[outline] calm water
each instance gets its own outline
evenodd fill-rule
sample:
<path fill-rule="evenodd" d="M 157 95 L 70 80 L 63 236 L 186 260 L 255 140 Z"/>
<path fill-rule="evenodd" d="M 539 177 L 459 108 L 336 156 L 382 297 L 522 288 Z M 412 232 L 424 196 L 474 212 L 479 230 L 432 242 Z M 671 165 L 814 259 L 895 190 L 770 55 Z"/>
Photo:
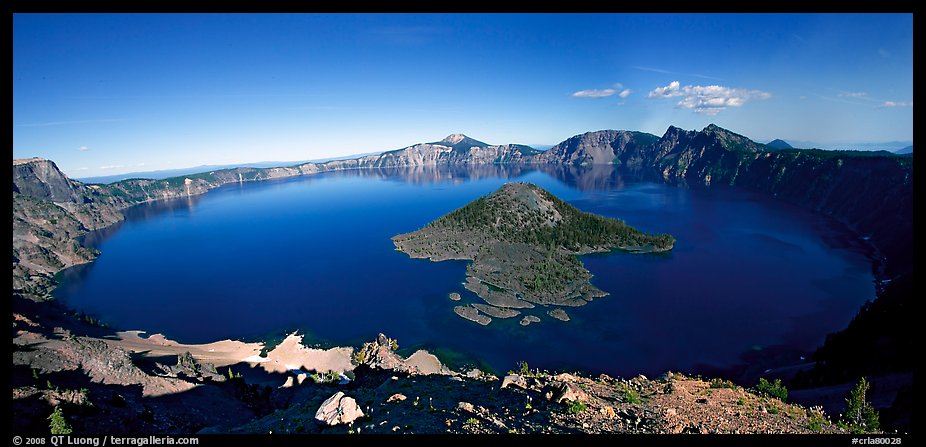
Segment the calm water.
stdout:
<path fill-rule="evenodd" d="M 721 188 L 685 188 L 631 178 L 604 166 L 582 173 L 566 170 L 544 172 L 490 167 L 475 171 L 349 171 L 279 181 L 227 186 L 195 198 L 139 207 L 119 226 L 86 239 L 103 252 L 95 263 L 66 271 L 56 295 L 69 305 L 100 317 L 115 327 L 156 331 L 183 342 L 202 342 L 225 338 L 252 339 L 295 329 L 332 343 L 357 343 L 372 339 L 379 331 L 398 339 L 402 346 L 424 345 L 479 359 L 499 371 L 508 371 L 520 360 L 549 369 L 575 368 L 621 375 L 661 373 L 668 369 L 694 372 L 738 364 L 744 355 L 775 346 L 811 351 L 828 333 L 846 326 L 863 302 L 874 297 L 870 260 L 846 230 L 827 219 L 754 193 Z M 580 308 L 567 309 L 573 320 L 565 324 L 542 315 L 544 322 L 524 328 L 514 320 L 495 319 L 487 328 L 456 317 L 447 293 L 461 292 L 465 304 L 479 299 L 462 287 L 466 263 L 414 260 L 394 249 L 390 236 L 412 230 L 512 180 L 535 182 L 582 210 L 622 219 L 644 231 L 673 233 L 679 242 L 669 255 L 614 254 L 583 257 L 596 285 L 611 295 Z"/>

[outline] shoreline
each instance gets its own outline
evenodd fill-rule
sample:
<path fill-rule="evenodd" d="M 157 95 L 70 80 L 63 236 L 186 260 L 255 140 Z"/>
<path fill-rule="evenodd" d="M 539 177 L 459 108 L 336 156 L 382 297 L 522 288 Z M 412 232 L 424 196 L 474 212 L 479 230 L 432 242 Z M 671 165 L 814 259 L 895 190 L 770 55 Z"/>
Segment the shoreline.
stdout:
<path fill-rule="evenodd" d="M 886 276 L 887 261 L 880 255 L 878 247 L 869 239 L 864 237 L 853 227 L 839 218 L 821 213 L 817 211 L 807 210 L 813 213 L 824 216 L 848 230 L 852 236 L 850 240 L 872 251 L 869 258 L 875 289 L 874 299 L 878 298 L 883 290 L 885 280 L 890 280 Z M 203 346 L 225 343 L 240 343 L 244 346 L 255 345 L 265 346 L 265 342 L 261 341 L 253 342 L 238 342 L 231 340 L 221 340 L 213 342 L 194 344 L 184 344 L 168 339 L 160 334 L 155 334 L 150 337 L 159 336 L 167 342 L 175 343 L 172 348 L 139 342 L 142 338 L 137 335 L 148 332 L 147 331 L 120 331 L 128 333 L 135 332 L 135 348 L 139 350 L 134 352 L 142 352 L 146 346 L 152 353 L 159 349 L 173 353 L 181 346 L 190 347 L 195 350 L 201 350 Z M 245 182 L 252 186 L 267 180 L 288 181 L 297 181 L 312 175 L 350 171 L 381 170 L 385 168 L 365 167 L 341 167 L 323 171 L 305 172 L 287 177 L 244 179 L 241 183 Z M 160 197 L 150 197 L 144 201 L 119 210 L 124 215 L 125 211 L 133 208 L 174 201 L 187 201 L 194 196 L 202 196 L 211 191 L 234 184 L 227 183 L 202 191 L 194 191 L 190 195 L 164 198 Z M 83 238 L 92 233 L 107 231 L 115 232 L 126 219 L 124 218 L 108 225 L 88 232 L 77 237 L 81 246 L 88 247 L 83 244 Z M 54 279 L 67 270 L 77 267 L 84 267 L 94 262 L 96 258 L 86 260 L 66 267 L 54 273 Z M 601 255 L 606 256 L 613 251 L 635 252 L 624 248 L 617 248 L 607 252 L 600 252 L 580 253 L 576 256 Z M 263 363 L 268 360 L 259 360 L 260 348 L 256 354 L 238 359 L 238 363 L 251 359 L 250 363 Z M 81 312 L 78 309 L 68 306 L 61 306 L 67 310 Z M 537 167 L 540 163 L 514 163 Z M 49 291 L 52 296 L 59 284 L 55 284 Z M 223 357 L 219 361 L 228 362 L 234 359 L 229 357 Z M 737 187 L 763 194 L 762 192 L 741 186 Z M 210 358 L 208 348 L 206 352 L 202 354 L 203 358 Z M 414 166 L 400 166 L 386 169 L 400 169 Z M 129 345 L 133 345 L 130 340 L 122 340 Z M 222 349 L 226 349 L 231 345 L 221 345 Z M 471 261 L 464 257 L 457 260 Z M 216 366 L 223 365 L 227 363 L 220 363 Z"/>

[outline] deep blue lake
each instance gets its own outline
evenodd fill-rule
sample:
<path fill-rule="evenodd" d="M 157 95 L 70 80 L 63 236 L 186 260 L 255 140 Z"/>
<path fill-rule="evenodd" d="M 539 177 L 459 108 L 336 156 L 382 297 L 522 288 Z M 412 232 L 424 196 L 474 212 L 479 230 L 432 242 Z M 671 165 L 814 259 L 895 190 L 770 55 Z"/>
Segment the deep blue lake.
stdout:
<path fill-rule="evenodd" d="M 822 342 L 826 334 L 845 327 L 864 302 L 875 297 L 871 262 L 864 247 L 847 229 L 828 219 L 757 193 L 721 187 L 680 187 L 632 176 L 602 166 L 586 172 L 488 167 L 475 171 L 405 170 L 345 171 L 291 179 L 226 186 L 198 197 L 140 206 L 129 211 L 127 221 L 87 237 L 86 243 L 102 250 L 97 262 L 65 271 L 55 295 L 68 305 L 99 317 L 114 327 L 159 332 L 182 342 L 204 342 L 227 338 L 252 340 L 299 329 L 313 338 L 335 344 L 368 342 L 380 332 L 397 339 L 402 347 L 425 346 L 480 360 L 502 373 L 522 361 L 547 369 L 575 368 L 618 375 L 657 375 L 667 370 L 695 372 L 737 365 L 745 356 L 778 347 L 808 353 Z M 465 302 L 482 302 L 463 287 L 466 262 L 414 260 L 394 249 L 390 236 L 415 230 L 446 213 L 498 188 L 507 181 L 530 181 L 583 210 L 620 219 L 644 231 L 672 233 L 678 241 L 673 252 L 663 255 L 617 253 L 582 257 L 594 277 L 592 282 L 610 295 L 579 308 L 568 308 L 572 321 L 564 323 L 547 317 L 542 308 L 529 309 L 544 321 L 524 328 L 515 320 L 494 319 L 486 328 L 454 315 L 448 293 L 460 292 Z"/>

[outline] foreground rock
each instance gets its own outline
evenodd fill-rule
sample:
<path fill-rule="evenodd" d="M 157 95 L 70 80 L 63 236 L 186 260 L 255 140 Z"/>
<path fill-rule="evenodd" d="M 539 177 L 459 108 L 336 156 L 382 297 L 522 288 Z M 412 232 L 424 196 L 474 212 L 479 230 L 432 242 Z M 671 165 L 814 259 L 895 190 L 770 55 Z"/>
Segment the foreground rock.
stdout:
<path fill-rule="evenodd" d="M 750 392 L 741 388 L 714 388 L 707 382 L 677 374 L 656 379 L 636 378 L 628 380 L 607 377 L 591 378 L 575 374 L 553 375 L 534 371 L 527 375 L 511 374 L 501 381 L 496 378 L 481 380 L 462 377 L 458 383 L 441 376 L 395 375 L 391 372 L 375 370 L 350 391 L 352 397 L 361 402 L 370 402 L 370 411 L 363 410 L 366 417 L 354 421 L 352 426 L 322 424 L 317 430 L 324 433 L 358 432 L 362 434 L 393 433 L 468 433 L 472 434 L 545 433 L 621 433 L 644 434 L 697 433 L 842 433 L 823 413 Z M 231 431 L 246 433 L 299 433 L 306 427 L 305 418 L 321 405 L 334 409 L 334 399 L 325 393 L 326 400 L 309 400 Z"/>
<path fill-rule="evenodd" d="M 412 374 L 431 375 L 429 374 L 456 376 L 460 374 L 442 364 L 438 358 L 424 350 L 418 350 L 406 359 L 394 352 L 398 347 L 397 341 L 379 333 L 375 341 L 366 343 L 353 355 L 353 360 L 358 366 L 363 365 L 373 369 L 394 371 Z"/>
<path fill-rule="evenodd" d="M 315 414 L 315 419 L 320 423 L 331 426 L 342 424 L 351 424 L 357 419 L 364 416 L 364 414 L 353 398 L 345 396 L 343 392 L 339 391 L 323 402 Z"/>

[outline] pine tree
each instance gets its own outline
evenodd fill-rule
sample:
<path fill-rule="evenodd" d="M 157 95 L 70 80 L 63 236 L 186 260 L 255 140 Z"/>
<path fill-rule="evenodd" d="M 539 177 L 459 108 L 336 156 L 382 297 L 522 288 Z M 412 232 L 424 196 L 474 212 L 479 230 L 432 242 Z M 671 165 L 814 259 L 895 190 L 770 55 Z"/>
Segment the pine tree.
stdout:
<path fill-rule="evenodd" d="M 50 421 L 50 433 L 54 435 L 63 435 L 72 433 L 72 429 L 64 416 L 60 406 L 56 406 L 52 414 L 48 418 Z"/>
<path fill-rule="evenodd" d="M 870 386 L 865 377 L 862 377 L 850 394 L 846 400 L 847 404 L 847 408 L 840 420 L 840 425 L 844 426 L 849 429 L 852 433 L 866 433 L 878 431 L 880 427 L 879 416 L 877 412 L 865 398 Z"/>

